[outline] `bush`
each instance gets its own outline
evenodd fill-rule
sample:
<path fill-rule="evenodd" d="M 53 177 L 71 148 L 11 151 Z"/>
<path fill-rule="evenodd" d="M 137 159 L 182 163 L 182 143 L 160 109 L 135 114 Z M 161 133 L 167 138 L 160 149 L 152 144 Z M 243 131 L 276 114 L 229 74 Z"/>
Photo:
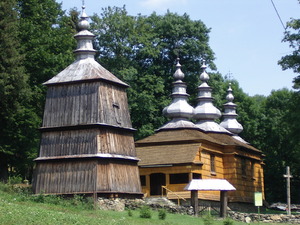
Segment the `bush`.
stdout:
<path fill-rule="evenodd" d="M 143 206 L 140 211 L 140 218 L 151 218 L 152 214 L 151 216 L 151 211 L 149 207 L 147 206 Z"/>
<path fill-rule="evenodd" d="M 160 209 L 158 212 L 158 218 L 161 220 L 165 220 L 166 216 L 166 210 L 164 209 Z"/>
<path fill-rule="evenodd" d="M 213 219 L 211 215 L 209 214 L 203 217 L 204 225 L 213 225 Z"/>
<path fill-rule="evenodd" d="M 9 177 L 8 182 L 8 184 L 12 185 L 17 184 L 21 184 L 23 180 L 22 177 L 18 176 L 11 176 L 13 177 Z"/>
<path fill-rule="evenodd" d="M 227 218 L 223 220 L 223 225 L 233 225 L 234 223 L 234 221 L 229 218 Z"/>
<path fill-rule="evenodd" d="M 131 217 L 133 216 L 133 214 L 131 210 L 129 208 L 128 212 L 128 216 Z"/>

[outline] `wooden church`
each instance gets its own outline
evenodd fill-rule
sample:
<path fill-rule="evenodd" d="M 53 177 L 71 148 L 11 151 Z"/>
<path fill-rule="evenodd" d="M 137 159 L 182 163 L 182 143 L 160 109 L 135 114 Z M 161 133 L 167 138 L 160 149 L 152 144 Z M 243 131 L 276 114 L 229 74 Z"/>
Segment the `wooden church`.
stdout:
<path fill-rule="evenodd" d="M 187 103 L 188 94 L 186 92 L 186 85 L 182 80 L 184 76 L 178 59 L 174 76 L 172 96 L 172 103 L 163 110 L 163 114 L 172 120 L 157 130 L 155 134 L 136 142 L 136 147 L 137 155 L 140 160 L 139 165 L 140 176 L 143 193 L 148 197 L 165 195 L 170 199 L 175 199 L 179 198 L 190 199 L 190 191 L 184 191 L 184 187 L 193 179 L 225 179 L 231 183 L 237 190 L 228 193 L 228 198 L 229 202 L 253 203 L 254 196 L 254 192 L 260 192 L 264 193 L 263 158 L 262 152 L 251 145 L 237 135 L 244 129 L 237 121 L 236 106 L 233 102 L 234 99 L 231 88 L 229 86 L 227 97 L 227 102 L 224 106 L 223 121 L 219 124 L 213 121 L 221 116 L 221 112 L 212 104 L 213 99 L 211 93 L 212 89 L 208 86 L 209 75 L 205 72 L 206 66 L 202 66 L 204 71 L 200 76 L 202 83 L 198 88 L 198 103 L 195 109 Z M 198 191 L 198 199 L 219 201 L 220 197 L 220 191 Z M 195 124 L 188 120 L 192 118 L 198 121 Z"/>
<path fill-rule="evenodd" d="M 138 197 L 142 195 L 135 148 L 133 136 L 134 129 L 132 127 L 128 107 L 126 91 L 128 85 L 120 80 L 94 60 L 95 51 L 92 46 L 93 34 L 88 31 L 89 25 L 88 18 L 83 7 L 82 15 L 79 24 L 80 32 L 75 35 L 78 44 L 75 52 L 76 60 L 64 70 L 51 79 L 44 83 L 47 87 L 47 93 L 42 127 L 40 128 L 41 134 L 41 141 L 39 155 L 35 160 L 36 166 L 33 182 L 34 193 L 55 194 L 91 194 L 110 197 Z"/>

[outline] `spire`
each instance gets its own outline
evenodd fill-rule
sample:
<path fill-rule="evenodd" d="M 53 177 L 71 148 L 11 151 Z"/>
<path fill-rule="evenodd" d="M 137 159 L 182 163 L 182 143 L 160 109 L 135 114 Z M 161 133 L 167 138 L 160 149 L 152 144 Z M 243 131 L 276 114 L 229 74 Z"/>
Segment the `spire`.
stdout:
<path fill-rule="evenodd" d="M 245 142 L 243 139 L 237 136 L 243 129 L 242 125 L 236 120 L 237 116 L 236 111 L 236 104 L 233 103 L 234 97 L 232 93 L 231 83 L 229 83 L 229 87 L 227 91 L 227 95 L 226 97 L 227 103 L 224 104 L 224 106 L 223 121 L 219 124 L 223 127 L 232 133 L 233 133 L 235 138 L 241 141 Z"/>
<path fill-rule="evenodd" d="M 175 81 L 173 83 L 173 88 L 171 96 L 172 96 L 172 103 L 168 106 L 163 109 L 163 115 L 167 117 L 172 119 L 172 120 L 157 130 L 165 129 L 188 128 L 196 128 L 196 126 L 190 121 L 188 119 L 192 118 L 194 114 L 194 108 L 188 104 L 187 99 L 189 95 L 186 92 L 186 84 L 181 80 L 184 78 L 184 74 L 181 70 L 181 66 L 179 62 L 179 58 L 177 58 L 176 69 L 175 73 L 173 75 Z"/>
<path fill-rule="evenodd" d="M 194 118 L 198 121 L 196 125 L 199 128 L 204 131 L 211 132 L 216 132 L 229 133 L 228 131 L 215 122 L 213 121 L 221 116 L 221 112 L 213 105 L 212 89 L 207 83 L 208 79 L 209 81 L 209 76 L 206 72 L 207 65 L 206 67 L 205 62 L 204 60 L 203 63 L 202 67 L 203 71 L 200 76 L 200 81 L 201 79 L 202 83 L 198 88 L 198 103 L 195 109 L 195 113 Z"/>
<path fill-rule="evenodd" d="M 77 48 L 74 52 L 77 60 L 88 58 L 94 58 L 95 52 L 96 52 L 93 48 L 93 44 L 92 42 L 94 38 L 95 35 L 88 31 L 90 25 L 88 21 L 88 17 L 85 11 L 84 0 L 83 2 L 81 18 L 78 24 L 79 33 L 78 33 L 74 36 L 77 41 Z"/>

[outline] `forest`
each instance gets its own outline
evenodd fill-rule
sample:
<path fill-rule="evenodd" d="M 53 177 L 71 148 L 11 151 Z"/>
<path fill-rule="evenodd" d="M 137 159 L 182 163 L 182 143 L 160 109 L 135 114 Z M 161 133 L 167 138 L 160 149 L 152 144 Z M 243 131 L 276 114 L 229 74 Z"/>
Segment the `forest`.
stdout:
<path fill-rule="evenodd" d="M 284 89 L 273 90 L 269 96 L 250 96 L 243 91 L 237 80 L 228 78 L 219 73 L 214 62 L 215 56 L 209 45 L 209 30 L 201 20 L 194 21 L 186 14 L 181 15 L 167 11 L 163 16 L 153 13 L 148 16 L 128 15 L 125 7 L 109 7 L 90 17 L 91 30 L 95 35 L 94 47 L 97 51 L 96 60 L 115 75 L 130 85 L 127 91 L 133 127 L 137 130 L 135 137 L 136 141 L 153 133 L 168 120 L 162 114 L 162 109 L 170 103 L 172 77 L 175 67 L 175 59 L 179 56 L 190 96 L 189 101 L 191 105 L 196 105 L 197 88 L 201 71 L 200 61 L 205 59 L 211 71 L 209 84 L 213 89 L 214 105 L 222 111 L 228 86 L 231 82 L 237 106 L 238 120 L 245 128 L 240 136 L 264 153 L 266 200 L 270 202 L 286 202 L 286 181 L 283 176 L 286 166 L 290 166 L 293 177 L 291 181 L 292 203 L 300 203 L 300 44 L 300 19 L 292 19 L 288 22 L 283 41 L 289 43 L 292 53 L 277 60 L 283 70 L 292 69 L 295 73 L 293 90 Z M 1 0 L 0 5 L 0 147 L 0 180 L 5 182 L 9 177 L 18 176 L 30 180 L 33 172 L 34 160 L 38 155 L 40 135 L 39 130 L 42 120 L 46 89 L 43 83 L 54 76 L 74 61 L 73 51 L 76 47 L 76 42 L 73 36 L 77 31 L 77 23 L 79 19 L 79 11 L 75 8 L 65 12 L 55 0 Z"/>

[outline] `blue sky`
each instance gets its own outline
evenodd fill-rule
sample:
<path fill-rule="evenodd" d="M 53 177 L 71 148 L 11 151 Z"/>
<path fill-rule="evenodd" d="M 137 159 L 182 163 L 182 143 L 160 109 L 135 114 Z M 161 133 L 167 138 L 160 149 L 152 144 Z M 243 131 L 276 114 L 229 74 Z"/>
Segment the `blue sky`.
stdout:
<path fill-rule="evenodd" d="M 292 90 L 292 81 L 296 74 L 291 70 L 283 71 L 277 62 L 280 58 L 292 52 L 287 43 L 283 43 L 284 29 L 273 7 L 271 0 L 129 0 L 125 1 L 117 0 L 85 0 L 86 9 L 87 15 L 92 15 L 96 12 L 99 16 L 102 8 L 109 6 L 116 6 L 121 7 L 125 4 L 127 10 L 130 15 L 136 15 L 140 13 L 143 15 L 149 15 L 154 11 L 160 14 L 165 14 L 168 9 L 181 15 L 186 12 L 192 20 L 202 20 L 206 26 L 211 28 L 210 39 L 210 46 L 213 50 L 216 58 L 215 63 L 219 72 L 225 75 L 230 73 L 233 78 L 237 80 L 244 92 L 252 96 L 256 94 L 268 96 L 272 90 L 277 90 L 285 87 Z M 300 5 L 298 0 L 273 0 L 284 24 L 292 18 L 300 18 Z M 62 3 L 62 8 L 66 10 L 75 7 L 81 10 L 82 0 L 55 0 Z"/>

